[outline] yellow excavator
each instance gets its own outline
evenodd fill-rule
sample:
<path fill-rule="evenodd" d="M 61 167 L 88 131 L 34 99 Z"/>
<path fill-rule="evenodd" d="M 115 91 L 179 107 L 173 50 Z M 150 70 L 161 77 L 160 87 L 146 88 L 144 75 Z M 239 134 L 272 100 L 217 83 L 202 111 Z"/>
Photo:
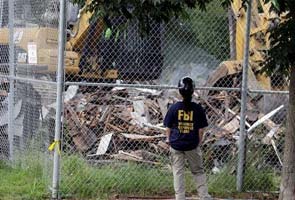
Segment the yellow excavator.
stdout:
<path fill-rule="evenodd" d="M 273 89 L 278 90 L 286 89 L 286 81 L 275 79 L 275 85 L 271 77 L 266 76 L 264 73 L 260 73 L 266 58 L 266 51 L 270 48 L 269 31 L 277 26 L 281 20 L 275 12 L 271 10 L 271 2 L 265 4 L 263 0 L 253 0 L 252 5 L 250 33 L 249 56 L 249 89 L 262 89 L 269 90 Z M 233 0 L 231 8 L 233 12 L 233 16 L 235 20 L 234 27 L 230 27 L 235 31 L 233 35 L 234 41 L 235 55 L 231 60 L 223 61 L 212 74 L 210 74 L 206 84 L 206 86 L 233 87 L 237 87 L 235 80 L 240 73 L 241 75 L 244 52 L 245 34 L 246 16 L 246 12 L 244 8 L 242 8 L 242 0 Z"/>
<path fill-rule="evenodd" d="M 110 80 L 127 78 L 136 79 L 144 78 L 147 79 L 156 79 L 161 73 L 163 65 L 163 54 L 161 49 L 163 30 L 160 24 L 155 24 L 153 29 L 150 33 L 150 39 L 141 39 L 138 35 L 136 29 L 136 25 L 129 27 L 125 36 L 113 36 L 108 39 L 103 36 L 102 24 L 98 21 L 90 21 L 92 14 L 88 12 L 83 8 L 80 9 L 69 3 L 68 10 L 67 25 L 67 39 L 65 57 L 65 72 L 67 77 L 72 78 L 110 79 Z M 58 13 L 57 2 L 51 1 L 55 5 L 48 5 L 41 18 L 44 25 L 33 26 L 17 27 L 14 30 L 14 40 L 16 48 L 17 71 L 35 74 L 50 74 L 55 75 L 57 62 L 58 30 L 57 31 Z M 263 0 L 253 0 L 251 29 L 250 38 L 250 57 L 249 80 L 250 88 L 255 89 L 274 89 L 271 83 L 271 78 L 259 73 L 265 59 L 265 52 L 269 47 L 269 35 L 268 31 L 279 23 L 279 19 L 276 13 L 270 11 L 270 3 L 265 4 Z M 221 86 L 220 83 L 229 77 L 235 76 L 241 72 L 244 49 L 244 41 L 246 17 L 245 11 L 242 7 L 242 0 L 234 0 L 231 7 L 235 18 L 235 34 L 234 46 L 236 54 L 233 59 L 222 62 L 216 70 L 209 76 L 206 86 Z M 0 55 L 0 64 L 8 61 L 9 30 L 6 23 L 6 28 L 0 28 L 0 47 L 2 52 Z M 113 20 L 114 26 L 120 23 L 120 19 Z M 0 0 L 6 2 L 8 5 L 8 0 Z"/>
<path fill-rule="evenodd" d="M 104 35 L 101 21 L 91 20 L 92 14 L 84 8 L 79 8 L 68 1 L 67 28 L 67 33 L 65 57 L 65 73 L 68 80 L 79 79 L 105 79 L 109 80 L 122 79 L 140 79 L 149 80 L 158 78 L 161 73 L 163 64 L 163 54 L 161 49 L 162 43 L 163 27 L 159 24 L 155 24 L 150 36 L 144 39 L 137 34 L 137 25 L 132 25 L 127 28 L 127 34 L 112 34 L 108 39 Z M 51 3 L 45 7 L 41 13 L 45 13 L 39 19 L 38 24 L 28 23 L 28 18 L 21 23 L 15 23 L 14 34 L 14 40 L 16 52 L 17 72 L 19 73 L 47 75 L 55 75 L 57 67 L 58 47 L 58 12 L 59 1 L 50 1 Z M 2 51 L 0 59 L 0 63 L 8 63 L 8 50 L 9 38 L 8 19 L 0 18 L 2 20 L 0 30 L 0 50 Z M 120 19 L 115 19 L 111 21 L 115 30 L 120 23 Z M 0 0 L 6 4 L 6 10 L 8 10 L 8 0 Z"/>

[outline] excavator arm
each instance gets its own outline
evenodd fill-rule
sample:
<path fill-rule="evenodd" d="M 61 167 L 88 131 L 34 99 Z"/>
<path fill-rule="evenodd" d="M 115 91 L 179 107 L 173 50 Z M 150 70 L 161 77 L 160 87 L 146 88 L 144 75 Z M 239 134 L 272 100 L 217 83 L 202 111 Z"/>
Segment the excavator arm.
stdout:
<path fill-rule="evenodd" d="M 270 45 L 269 40 L 269 35 L 268 31 L 275 26 L 276 26 L 279 20 L 277 14 L 270 10 L 271 3 L 265 4 L 263 0 L 253 0 L 251 15 L 250 38 L 250 42 L 249 73 L 249 82 L 252 88 L 250 89 L 271 89 L 271 82 L 270 78 L 260 73 L 262 67 L 265 60 L 265 51 L 269 50 Z M 231 5 L 232 10 L 234 14 L 236 20 L 235 27 L 235 43 L 236 53 L 235 60 L 230 60 L 222 62 L 214 72 L 210 74 L 208 80 L 206 84 L 208 86 L 231 87 L 235 87 L 237 85 L 224 85 L 228 80 L 225 79 L 231 79 L 241 73 L 242 69 L 242 65 L 244 53 L 245 34 L 246 20 L 246 15 L 245 10 L 242 6 L 242 0 L 234 0 Z M 233 80 L 228 82 L 233 83 Z"/>

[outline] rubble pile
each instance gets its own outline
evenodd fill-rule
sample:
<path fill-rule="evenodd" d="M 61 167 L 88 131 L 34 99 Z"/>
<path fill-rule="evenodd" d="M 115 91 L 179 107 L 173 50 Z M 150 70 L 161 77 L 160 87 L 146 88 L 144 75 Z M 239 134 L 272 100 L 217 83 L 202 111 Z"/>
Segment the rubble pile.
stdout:
<path fill-rule="evenodd" d="M 69 98 L 66 97 L 64 108 L 64 133 L 66 140 L 64 143 L 65 150 L 70 149 L 71 152 L 75 151 L 82 153 L 86 156 L 99 162 L 108 162 L 119 159 L 145 163 L 158 164 L 161 162 L 161 156 L 168 154 L 169 150 L 168 146 L 164 143 L 165 137 L 165 129 L 162 123 L 169 104 L 180 100 L 180 98 L 175 90 L 164 91 L 158 90 L 134 88 L 122 88 L 117 87 L 110 89 L 100 88 L 90 91 L 83 88 L 75 89 L 76 93 Z M 205 159 L 212 161 L 212 166 L 222 163 L 227 156 L 237 156 L 237 143 L 239 135 L 240 119 L 240 101 L 239 92 L 210 92 L 205 95 L 199 91 L 194 92 L 194 101 L 198 102 L 205 108 L 210 126 L 206 130 L 202 145 L 204 151 Z M 261 97 L 257 96 L 247 103 L 248 108 L 246 122 L 246 128 L 248 131 L 248 140 L 272 147 L 280 163 L 280 153 L 274 141 L 282 136 L 284 129 L 281 125 L 271 120 L 273 116 L 277 114 L 283 110 L 284 105 L 279 106 L 268 113 L 263 113 L 258 109 L 257 104 L 261 101 Z M 256 131 L 262 128 L 268 131 Z M 71 89 L 69 87 L 68 94 Z"/>

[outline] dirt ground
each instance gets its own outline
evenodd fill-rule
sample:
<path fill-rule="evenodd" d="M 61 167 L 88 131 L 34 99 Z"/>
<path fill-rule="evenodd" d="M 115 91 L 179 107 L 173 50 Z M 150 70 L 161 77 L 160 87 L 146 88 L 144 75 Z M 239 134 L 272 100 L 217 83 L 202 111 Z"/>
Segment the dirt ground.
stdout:
<path fill-rule="evenodd" d="M 131 197 L 127 198 L 120 198 L 115 200 L 176 200 L 173 198 L 164 198 L 166 197 L 157 198 L 149 197 L 151 198 L 147 197 L 143 198 L 134 197 Z M 214 198 L 211 200 L 250 200 L 250 199 L 241 199 L 225 198 L 227 199 L 223 198 Z M 195 197 L 196 198 L 192 197 L 191 198 L 189 197 L 185 199 L 188 200 L 199 200 L 199 198 Z M 251 200 L 252 200 L 260 200 L 255 198 L 253 199 L 252 197 Z"/>
<path fill-rule="evenodd" d="M 176 200 L 172 197 L 146 197 L 142 198 L 138 197 L 129 197 L 125 198 L 119 198 L 115 200 Z M 199 200 L 199 198 L 195 197 L 187 197 L 186 200 Z M 224 200 L 226 199 L 215 198 L 212 200 Z"/>
<path fill-rule="evenodd" d="M 230 195 L 226 197 L 221 197 L 219 198 L 215 197 L 214 200 L 277 200 L 278 198 L 278 194 L 260 193 L 243 193 L 245 194 L 231 195 Z M 152 196 L 148 197 L 148 196 L 143 197 L 133 196 L 123 196 L 115 195 L 109 200 L 174 200 L 174 197 L 172 196 Z M 190 197 L 185 198 L 188 200 L 199 200 L 199 198 L 194 196 Z"/>
<path fill-rule="evenodd" d="M 124 197 L 126 198 L 118 198 L 114 200 L 176 200 L 172 197 L 157 197 L 159 198 L 151 197 L 143 197 L 145 198 L 139 197 L 126 197 L 128 198 Z M 247 199 L 243 198 L 244 199 L 238 198 L 239 199 L 235 198 L 214 198 L 211 200 L 274 200 L 278 198 L 265 198 L 259 199 L 261 198 L 245 198 Z M 187 197 L 186 200 L 199 200 L 199 198 L 195 197 Z"/>
<path fill-rule="evenodd" d="M 238 194 L 234 194 L 221 197 L 217 197 L 213 195 L 214 196 L 213 200 L 277 200 L 278 198 L 278 194 L 270 193 L 240 193 Z M 175 200 L 173 196 L 130 196 L 113 195 L 108 199 L 111 200 Z M 186 200 L 199 200 L 199 198 L 195 196 L 190 196 L 192 197 L 186 197 Z M 72 198 L 66 198 L 63 200 L 82 200 L 82 199 Z M 83 199 L 83 200 L 87 200 L 85 199 Z"/>

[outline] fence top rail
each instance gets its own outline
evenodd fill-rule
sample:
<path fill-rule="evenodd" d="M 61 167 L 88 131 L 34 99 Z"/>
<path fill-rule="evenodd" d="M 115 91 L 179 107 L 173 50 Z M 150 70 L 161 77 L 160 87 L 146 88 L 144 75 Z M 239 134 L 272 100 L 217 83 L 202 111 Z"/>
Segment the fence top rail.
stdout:
<path fill-rule="evenodd" d="M 112 83 L 99 83 L 81 82 L 65 82 L 65 85 L 91 86 L 95 86 L 99 87 L 103 86 L 110 87 L 119 87 L 136 88 L 140 88 L 159 89 L 178 89 L 178 87 L 177 86 L 169 85 L 156 85 L 136 84 L 132 84 Z M 241 88 L 237 88 L 217 87 L 209 87 L 201 86 L 197 86 L 196 85 L 195 90 L 203 90 L 222 91 L 241 91 Z M 251 93 L 255 93 L 274 94 L 289 94 L 289 91 L 284 91 L 264 90 L 254 90 L 248 89 L 248 92 Z"/>
<path fill-rule="evenodd" d="M 155 85 L 137 84 L 131 84 L 113 83 L 99 83 L 81 82 L 65 82 L 65 85 L 71 85 L 90 86 L 95 86 L 99 87 L 103 86 L 110 87 L 118 87 L 137 88 L 141 88 L 158 89 L 179 89 L 179 87 L 171 85 Z M 217 87 L 209 87 L 201 86 L 197 86 L 196 85 L 195 90 L 207 90 L 226 91 L 240 91 L 240 88 L 235 88 Z"/>
<path fill-rule="evenodd" d="M 41 80 L 29 78 L 19 77 L 15 76 L 3 75 L 0 74 L 0 78 L 4 78 L 13 80 L 22 81 L 30 82 L 35 83 L 40 83 L 47 84 L 56 85 L 56 82 L 52 81 Z"/>
<path fill-rule="evenodd" d="M 251 89 L 247 90 L 250 92 L 248 93 L 256 93 L 271 94 L 289 94 L 289 91 L 281 91 L 267 90 L 249 90 Z"/>
<path fill-rule="evenodd" d="M 169 85 L 154 85 L 136 84 L 132 84 L 112 83 L 100 83 L 80 82 L 66 82 L 63 84 L 67 85 L 88 86 L 104 87 L 118 87 L 135 88 L 139 88 L 160 89 L 178 89 L 178 87 L 177 86 Z M 6 78 L 16 80 L 32 82 L 39 83 L 52 84 L 56 84 L 56 82 L 52 81 L 41 80 L 28 78 L 11 76 L 7 75 L 1 75 L 0 73 L 0 78 Z M 217 87 L 213 87 L 197 86 L 196 85 L 195 90 L 201 90 L 222 91 L 241 91 L 241 88 L 235 88 Z M 253 90 L 249 89 L 248 92 L 251 93 L 275 94 L 289 95 L 289 91 L 284 91 L 264 90 Z"/>

